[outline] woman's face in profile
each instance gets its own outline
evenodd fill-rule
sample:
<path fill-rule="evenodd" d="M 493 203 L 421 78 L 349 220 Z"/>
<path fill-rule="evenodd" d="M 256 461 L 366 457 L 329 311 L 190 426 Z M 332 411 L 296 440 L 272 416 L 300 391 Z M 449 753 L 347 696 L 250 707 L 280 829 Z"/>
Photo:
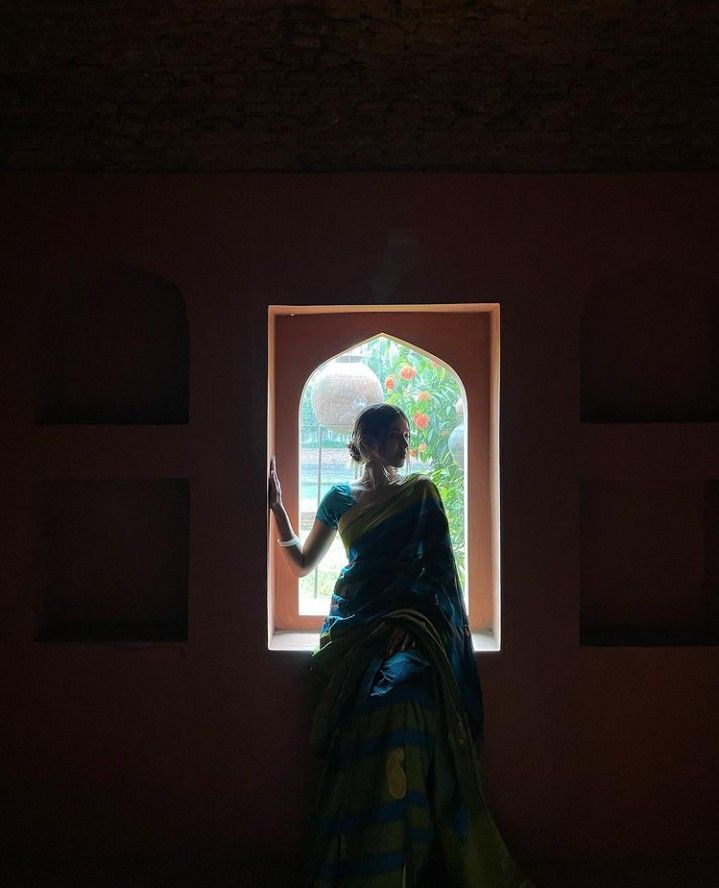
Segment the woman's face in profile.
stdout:
<path fill-rule="evenodd" d="M 387 428 L 384 440 L 377 452 L 384 464 L 396 467 L 402 467 L 406 460 L 410 437 L 409 425 L 403 418 L 397 418 Z"/>

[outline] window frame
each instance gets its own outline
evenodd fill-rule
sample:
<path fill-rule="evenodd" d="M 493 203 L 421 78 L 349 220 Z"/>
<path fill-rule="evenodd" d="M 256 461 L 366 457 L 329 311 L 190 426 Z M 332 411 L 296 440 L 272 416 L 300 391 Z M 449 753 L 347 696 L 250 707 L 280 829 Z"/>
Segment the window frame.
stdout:
<path fill-rule="evenodd" d="M 268 305 L 268 370 L 267 459 L 276 452 L 284 502 L 294 527 L 298 528 L 298 496 L 299 462 L 298 419 L 301 394 L 307 379 L 321 364 L 363 340 L 379 335 L 388 335 L 448 363 L 462 380 L 467 399 L 466 577 L 470 620 L 475 650 L 500 650 L 499 405 L 499 303 L 432 304 L 388 305 Z M 272 650 L 314 650 L 323 617 L 298 613 L 297 578 L 291 573 L 276 544 L 276 532 L 270 516 L 268 527 L 267 575 L 268 579 L 268 647 Z M 313 345 L 308 351 L 306 337 L 311 314 Z M 440 349 L 427 347 L 427 343 L 443 343 Z M 285 409 L 278 412 L 278 401 Z"/>

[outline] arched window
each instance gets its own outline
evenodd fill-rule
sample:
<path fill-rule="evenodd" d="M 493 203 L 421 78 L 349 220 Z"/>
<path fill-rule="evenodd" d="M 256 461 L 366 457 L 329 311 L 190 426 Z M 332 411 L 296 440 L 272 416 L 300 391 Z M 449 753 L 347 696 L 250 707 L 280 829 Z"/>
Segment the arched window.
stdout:
<path fill-rule="evenodd" d="M 409 419 L 411 439 L 407 472 L 424 472 L 438 485 L 446 509 L 460 580 L 465 591 L 465 425 L 466 401 L 463 384 L 453 369 L 439 359 L 390 336 L 378 335 L 334 357 L 317 368 L 306 381 L 300 401 L 299 418 L 299 535 L 303 542 L 309 532 L 320 500 L 333 484 L 356 477 L 358 472 L 346 448 L 356 416 L 366 405 L 383 401 L 401 407 Z M 338 534 L 319 567 L 299 581 L 299 614 L 327 614 L 333 586 L 339 571 L 346 561 L 344 548 Z"/>
<path fill-rule="evenodd" d="M 499 471 L 498 448 L 499 368 L 499 305 L 495 303 L 458 305 L 366 306 L 269 306 L 268 455 L 276 453 L 286 509 L 301 538 L 307 534 L 319 501 L 331 484 L 352 478 L 354 471 L 346 446 L 354 415 L 367 403 L 385 400 L 400 405 L 410 417 L 413 453 L 410 470 L 426 472 L 438 484 L 446 507 L 476 647 L 488 650 L 499 649 Z M 317 572 L 298 581 L 279 554 L 272 535 L 268 551 L 268 606 L 270 647 L 274 649 L 312 649 L 337 573 L 344 562 L 344 550 L 338 538 Z M 352 380 L 341 397 L 342 381 Z"/>

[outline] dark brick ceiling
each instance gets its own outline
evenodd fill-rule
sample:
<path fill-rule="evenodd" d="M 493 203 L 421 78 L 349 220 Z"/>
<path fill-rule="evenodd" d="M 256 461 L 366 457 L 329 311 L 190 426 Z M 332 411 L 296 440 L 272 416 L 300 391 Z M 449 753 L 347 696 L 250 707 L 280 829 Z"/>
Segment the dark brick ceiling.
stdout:
<path fill-rule="evenodd" d="M 453 2 L 364 2 L 345 0 L 324 3 L 158 2 L 18 2 L 4 3 L 2 49 L 4 122 L 0 136 L 0 164 L 10 170 L 349 170 L 612 171 L 711 169 L 717 165 L 718 4 L 711 2 L 620 0 Z"/>

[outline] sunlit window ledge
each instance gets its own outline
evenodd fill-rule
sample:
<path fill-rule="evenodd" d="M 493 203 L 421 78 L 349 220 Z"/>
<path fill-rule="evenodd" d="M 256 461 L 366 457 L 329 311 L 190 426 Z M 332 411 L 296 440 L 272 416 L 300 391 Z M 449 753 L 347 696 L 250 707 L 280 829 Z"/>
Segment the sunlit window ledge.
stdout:
<path fill-rule="evenodd" d="M 317 648 L 319 643 L 319 634 L 314 632 L 280 631 L 275 631 L 271 637 L 268 648 L 272 651 L 299 652 L 311 652 Z M 476 652 L 496 652 L 500 650 L 496 637 L 491 633 L 472 633 L 473 646 Z"/>

